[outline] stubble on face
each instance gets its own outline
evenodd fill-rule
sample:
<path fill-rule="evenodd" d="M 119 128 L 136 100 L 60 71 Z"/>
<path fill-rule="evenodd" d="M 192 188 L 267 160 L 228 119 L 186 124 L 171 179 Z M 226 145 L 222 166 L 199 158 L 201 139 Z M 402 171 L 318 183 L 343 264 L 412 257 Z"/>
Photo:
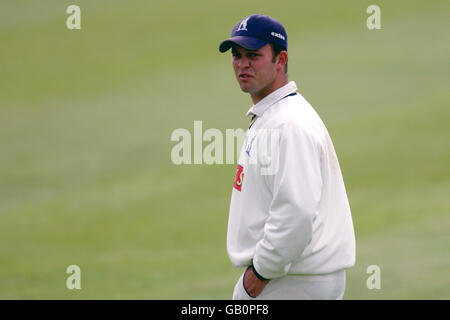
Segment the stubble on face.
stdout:
<path fill-rule="evenodd" d="M 232 63 L 236 78 L 242 91 L 250 94 L 255 103 L 272 92 L 277 73 L 276 64 L 273 60 L 273 53 L 270 45 L 266 45 L 257 50 L 248 50 L 239 46 L 234 46 L 232 49 Z"/>

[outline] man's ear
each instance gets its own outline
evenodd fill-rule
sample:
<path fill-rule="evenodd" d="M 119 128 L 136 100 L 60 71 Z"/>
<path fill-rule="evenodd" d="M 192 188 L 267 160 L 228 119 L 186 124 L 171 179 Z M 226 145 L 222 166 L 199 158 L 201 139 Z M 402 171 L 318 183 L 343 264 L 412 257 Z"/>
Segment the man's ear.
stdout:
<path fill-rule="evenodd" d="M 287 51 L 282 51 L 278 54 L 277 61 L 277 70 L 283 70 L 283 72 L 284 72 L 286 64 L 287 64 L 288 56 Z"/>

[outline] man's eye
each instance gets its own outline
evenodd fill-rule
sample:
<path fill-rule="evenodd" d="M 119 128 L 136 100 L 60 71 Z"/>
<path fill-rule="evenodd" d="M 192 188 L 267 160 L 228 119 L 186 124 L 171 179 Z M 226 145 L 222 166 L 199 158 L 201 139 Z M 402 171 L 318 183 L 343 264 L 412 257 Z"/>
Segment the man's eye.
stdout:
<path fill-rule="evenodd" d="M 248 53 L 248 55 L 246 55 L 250 58 L 253 58 L 257 56 L 257 54 L 253 53 Z"/>

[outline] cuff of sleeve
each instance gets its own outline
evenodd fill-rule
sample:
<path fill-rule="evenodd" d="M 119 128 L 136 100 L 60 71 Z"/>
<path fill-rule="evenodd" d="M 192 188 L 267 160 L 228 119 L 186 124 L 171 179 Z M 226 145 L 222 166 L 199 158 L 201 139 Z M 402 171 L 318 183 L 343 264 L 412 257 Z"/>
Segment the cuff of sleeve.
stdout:
<path fill-rule="evenodd" d="M 255 275 L 259 280 L 264 281 L 270 280 L 271 279 L 267 279 L 261 276 L 256 270 L 253 264 L 251 266 L 252 270 Z"/>

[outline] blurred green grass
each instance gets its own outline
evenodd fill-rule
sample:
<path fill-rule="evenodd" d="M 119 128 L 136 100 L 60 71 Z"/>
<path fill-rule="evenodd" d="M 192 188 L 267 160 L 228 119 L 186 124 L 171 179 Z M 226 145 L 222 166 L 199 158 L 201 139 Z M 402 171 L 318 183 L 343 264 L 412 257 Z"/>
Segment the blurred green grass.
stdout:
<path fill-rule="evenodd" d="M 237 90 L 228 55 L 218 54 L 217 47 L 237 21 L 248 14 L 262 12 L 282 20 L 289 34 L 289 75 L 326 122 L 339 156 L 353 213 L 357 242 L 357 265 L 348 271 L 346 299 L 450 299 L 450 208 L 449 91 L 450 82 L 448 1 L 379 1 L 383 30 L 369 31 L 365 26 L 367 1 L 293 3 L 288 0 L 267 5 L 256 1 L 219 3 L 203 1 L 78 1 L 82 14 L 82 30 L 70 31 L 65 28 L 67 1 L 1 1 L 0 8 L 0 299 L 229 299 L 240 271 L 232 268 L 225 250 L 227 216 L 235 165 L 172 165 L 170 133 L 179 127 L 193 131 L 193 120 L 203 120 L 203 128 L 246 128 L 250 98 Z M 82 290 L 66 290 L 66 267 L 72 264 L 81 266 Z M 382 290 L 366 289 L 366 267 L 379 264 L 382 274 Z"/>

